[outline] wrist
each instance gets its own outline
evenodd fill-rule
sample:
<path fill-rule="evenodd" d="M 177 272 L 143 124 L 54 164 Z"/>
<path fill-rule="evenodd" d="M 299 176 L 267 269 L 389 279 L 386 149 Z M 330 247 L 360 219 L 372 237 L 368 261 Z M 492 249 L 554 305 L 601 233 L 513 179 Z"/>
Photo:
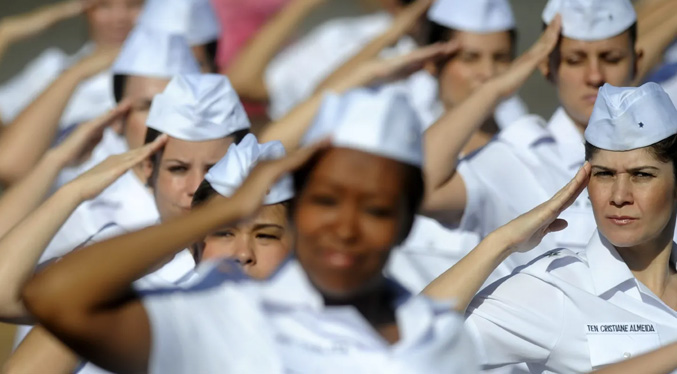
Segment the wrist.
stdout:
<path fill-rule="evenodd" d="M 509 236 L 504 235 L 504 233 L 500 228 L 486 236 L 482 242 L 484 242 L 488 245 L 483 246 L 488 253 L 486 254 L 496 259 L 498 263 L 502 262 L 515 252 L 517 247 Z"/>

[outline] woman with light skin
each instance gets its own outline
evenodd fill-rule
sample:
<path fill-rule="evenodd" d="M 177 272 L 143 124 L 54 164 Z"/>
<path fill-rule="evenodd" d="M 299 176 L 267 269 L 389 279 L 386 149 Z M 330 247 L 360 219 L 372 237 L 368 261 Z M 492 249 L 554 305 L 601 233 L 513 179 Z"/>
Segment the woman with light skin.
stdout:
<path fill-rule="evenodd" d="M 299 151 L 282 159 L 260 163 L 230 199 L 217 198 L 184 217 L 142 231 L 97 244 L 68 256 L 43 271 L 24 291 L 29 307 L 47 328 L 82 355 L 107 368 L 125 372 L 207 372 L 243 369 L 271 373 L 293 370 L 346 372 L 355 371 L 406 370 L 410 372 L 431 372 L 440 367 L 459 372 L 475 372 L 471 345 L 455 327 L 456 317 L 435 307 L 419 296 L 407 299 L 402 289 L 384 278 L 382 270 L 391 247 L 407 236 L 422 188 L 417 162 L 421 160 L 421 145 L 407 136 L 416 132 L 416 116 L 400 94 L 359 91 L 340 97 L 329 97 L 304 142 L 310 143 L 331 135 L 331 147 L 325 142 Z M 215 278 L 238 279 L 236 274 L 221 274 L 229 266 L 218 266 L 194 289 L 173 293 L 127 297 L 130 284 L 142 273 L 190 242 L 256 213 L 274 180 L 295 169 L 296 197 L 291 213 L 296 229 L 296 260 L 290 261 L 270 280 L 260 284 L 211 283 Z M 114 262 L 99 270 L 83 264 L 103 256 Z M 180 337 L 184 327 L 205 344 L 194 345 Z M 195 316 L 195 323 L 182 319 L 181 327 L 170 322 L 178 314 Z M 374 126 L 364 127 L 352 120 L 367 116 Z M 379 137 L 385 125 L 399 136 Z M 185 314 L 182 306 L 200 308 L 203 312 Z M 276 338 L 260 328 L 261 324 L 274 329 Z M 204 349 L 223 352 L 226 347 L 231 354 L 211 354 Z M 66 305 L 54 301 L 67 296 L 71 302 Z M 55 311 L 63 306 L 70 310 L 65 313 Z M 114 259 L 107 254 L 116 247 Z M 202 352 L 189 352 L 191 345 Z M 113 332 L 110 322 L 114 320 L 117 327 Z M 111 306 L 90 308 L 95 304 Z"/>
<path fill-rule="evenodd" d="M 657 84 L 650 83 L 638 88 L 618 88 L 608 85 L 601 88 L 586 134 L 586 163 L 578 177 L 587 186 L 598 230 L 584 250 L 558 249 L 541 256 L 511 276 L 493 284 L 474 296 L 493 269 L 511 253 L 530 249 L 551 230 L 543 226 L 536 241 L 522 245 L 517 241 L 500 242 L 502 228 L 487 237 L 488 246 L 476 248 L 462 261 L 428 286 L 424 292 L 431 297 L 458 297 L 457 309 L 466 311 L 466 324 L 477 340 L 483 367 L 492 368 L 525 361 L 533 372 L 584 372 L 636 356 L 677 340 L 675 312 L 677 308 L 677 280 L 673 238 L 677 205 L 677 111 L 667 95 Z M 507 225 L 519 234 L 522 217 Z M 561 229 L 566 226 L 561 220 L 552 224 Z"/>
<path fill-rule="evenodd" d="M 196 263 L 223 258 L 230 258 L 240 265 L 244 273 L 253 279 L 268 279 L 289 255 L 293 246 L 293 230 L 289 218 L 289 210 L 294 193 L 291 177 L 286 175 L 272 187 L 264 199 L 264 204 L 254 217 L 238 222 L 234 225 L 221 228 L 193 246 Z M 238 145 L 231 145 L 223 159 L 210 169 L 202 183 L 195 193 L 192 204 L 194 209 L 204 204 L 216 194 L 229 198 L 244 180 L 256 163 L 262 160 L 281 158 L 285 153 L 282 144 L 278 142 L 259 144 L 255 136 L 249 133 Z"/>

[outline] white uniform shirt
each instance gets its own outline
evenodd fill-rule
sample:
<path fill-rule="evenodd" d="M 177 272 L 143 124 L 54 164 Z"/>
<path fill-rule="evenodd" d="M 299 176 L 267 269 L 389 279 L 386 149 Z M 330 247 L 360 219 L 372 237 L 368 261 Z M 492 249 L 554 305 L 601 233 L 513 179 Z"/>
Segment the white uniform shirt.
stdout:
<path fill-rule="evenodd" d="M 584 164 L 584 153 L 582 144 L 577 144 L 576 140 L 562 141 L 557 139 L 568 139 L 567 131 L 572 130 L 573 123 L 567 123 L 568 117 L 556 114 L 547 128 L 545 122 L 538 116 L 527 116 L 512 124 L 481 150 L 465 159 L 459 165 L 458 171 L 466 184 L 467 202 L 460 228 L 476 232 L 483 238 L 494 230 L 551 198 L 554 194 L 573 178 L 578 168 Z M 596 227 L 587 191 L 583 191 L 573 206 L 561 215 L 571 224 L 564 231 L 548 235 L 539 246 L 530 252 L 513 254 L 493 273 L 487 284 L 512 272 L 516 267 L 526 263 L 550 249 L 560 247 L 581 249 L 585 247 Z"/>
<path fill-rule="evenodd" d="M 64 255 L 96 234 L 105 226 L 114 223 L 126 230 L 131 231 L 155 224 L 159 221 L 159 214 L 152 193 L 141 182 L 132 171 L 129 171 L 95 198 L 81 204 L 67 220 L 51 241 L 42 257 L 41 262 Z"/>
<path fill-rule="evenodd" d="M 21 72 L 0 87 L 0 115 L 4 123 L 8 124 L 45 90 L 63 71 L 91 52 L 95 46 L 91 43 L 86 43 L 74 56 L 68 56 L 57 48 L 49 48 L 33 61 Z M 76 89 L 69 101 L 60 120 L 60 128 L 64 130 L 96 117 L 115 107 L 112 85 L 112 75 L 107 71 L 96 75 L 82 82 Z"/>
<path fill-rule="evenodd" d="M 325 307 L 321 295 L 311 286 L 297 261 L 289 261 L 271 280 L 264 282 L 225 280 L 218 267 L 202 281 L 189 290 L 150 294 L 142 299 L 151 324 L 152 342 L 149 372 L 166 374 L 177 373 L 405 373 L 471 373 L 477 371 L 473 347 L 463 330 L 461 318 L 451 311 L 450 306 L 434 302 L 422 296 L 401 295 L 404 302 L 395 308 L 401 339 L 396 345 L 389 345 L 353 307 Z"/>
<path fill-rule="evenodd" d="M 577 251 L 563 249 L 551 251 L 513 275 L 483 290 L 472 302 L 467 312 L 466 325 L 479 345 L 481 364 L 492 367 L 518 362 L 527 362 L 534 373 L 581 373 L 649 351 L 677 340 L 677 312 L 669 307 L 635 278 L 612 245 L 597 232 L 585 250 Z M 676 258 L 677 251 L 673 250 L 673 265 Z"/>

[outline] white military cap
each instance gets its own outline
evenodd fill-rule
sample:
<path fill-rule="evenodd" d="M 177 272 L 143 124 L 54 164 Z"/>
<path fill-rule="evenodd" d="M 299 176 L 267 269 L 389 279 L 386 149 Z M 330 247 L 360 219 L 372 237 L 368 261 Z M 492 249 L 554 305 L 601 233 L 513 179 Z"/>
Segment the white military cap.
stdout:
<path fill-rule="evenodd" d="M 629 0 L 549 0 L 544 10 L 542 18 L 545 23 L 549 24 L 557 14 L 561 14 L 562 20 L 562 35 L 572 39 L 584 41 L 596 41 L 610 38 L 622 33 L 635 23 L 637 19 L 633 6 Z"/>
<path fill-rule="evenodd" d="M 260 161 L 280 158 L 285 155 L 285 150 L 281 142 L 275 141 L 259 144 L 257 138 L 251 134 L 247 134 L 239 144 L 232 144 L 224 157 L 209 170 L 205 178 L 216 192 L 225 197 L 231 197 L 242 184 L 256 164 Z M 290 175 L 285 175 L 270 188 L 264 199 L 264 205 L 270 205 L 280 203 L 291 199 L 294 195 L 293 182 Z"/>
<path fill-rule="evenodd" d="M 666 92 L 658 84 L 651 82 L 638 87 L 616 87 L 606 84 L 600 89 L 585 135 L 586 141 L 594 146 L 605 150 L 616 151 L 626 151 L 652 145 L 673 135 L 677 134 L 677 110 Z"/>
<path fill-rule="evenodd" d="M 250 123 L 238 96 L 227 77 L 219 74 L 182 74 L 173 78 L 163 93 L 155 96 L 152 103 L 147 121 L 147 126 L 176 138 L 189 141 L 204 141 L 222 138 L 241 130 L 250 129 Z"/>
<path fill-rule="evenodd" d="M 183 35 L 192 46 L 205 44 L 216 40 L 219 38 L 221 30 L 220 25 L 216 16 L 214 10 L 208 0 L 149 0 L 144 7 L 144 9 L 139 19 L 139 23 L 150 28 Z"/>
<path fill-rule="evenodd" d="M 304 137 L 303 144 L 309 144 L 329 137 L 333 146 L 355 149 L 385 157 L 416 166 L 421 167 L 423 158 L 421 126 L 417 115 L 407 99 L 406 95 L 398 90 L 386 89 L 375 90 L 362 88 L 351 91 L 341 96 L 334 94 L 327 94 L 313 124 Z"/>
<path fill-rule="evenodd" d="M 428 19 L 445 27 L 458 30 L 479 33 L 487 33 L 511 30 L 515 28 L 515 22 L 512 10 L 508 0 L 436 0 L 428 12 Z"/>
<path fill-rule="evenodd" d="M 112 67 L 113 75 L 130 75 L 163 78 L 170 78 L 178 74 L 191 73 L 200 73 L 200 68 L 192 51 L 183 36 L 155 30 L 138 25 L 130 34 L 123 45 L 121 51 Z"/>

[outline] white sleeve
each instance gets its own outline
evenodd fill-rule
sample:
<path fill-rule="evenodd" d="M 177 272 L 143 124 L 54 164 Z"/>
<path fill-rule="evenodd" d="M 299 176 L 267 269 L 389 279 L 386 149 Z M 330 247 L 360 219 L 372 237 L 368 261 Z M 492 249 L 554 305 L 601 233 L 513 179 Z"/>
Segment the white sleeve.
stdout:
<path fill-rule="evenodd" d="M 527 274 L 519 273 L 495 283 L 485 289 L 474 298 L 466 313 L 466 326 L 477 346 L 480 363 L 487 369 L 523 362 L 545 364 L 551 351 L 559 339 L 563 324 L 564 296 L 562 292 L 547 283 Z"/>
<path fill-rule="evenodd" d="M 27 65 L 23 70 L 0 87 L 0 117 L 6 125 L 15 119 L 17 115 L 42 93 L 61 72 L 66 63 L 67 57 L 62 51 L 56 48 L 50 48 L 44 52 L 38 57 Z"/>
<path fill-rule="evenodd" d="M 458 166 L 457 171 L 462 178 L 464 182 L 466 193 L 466 203 L 462 218 L 458 229 L 477 233 L 482 237 L 487 234 L 487 220 L 493 216 L 493 211 L 494 207 L 489 198 L 489 189 L 485 186 L 484 182 L 474 170 L 478 166 L 471 162 L 467 159 L 463 159 Z"/>

